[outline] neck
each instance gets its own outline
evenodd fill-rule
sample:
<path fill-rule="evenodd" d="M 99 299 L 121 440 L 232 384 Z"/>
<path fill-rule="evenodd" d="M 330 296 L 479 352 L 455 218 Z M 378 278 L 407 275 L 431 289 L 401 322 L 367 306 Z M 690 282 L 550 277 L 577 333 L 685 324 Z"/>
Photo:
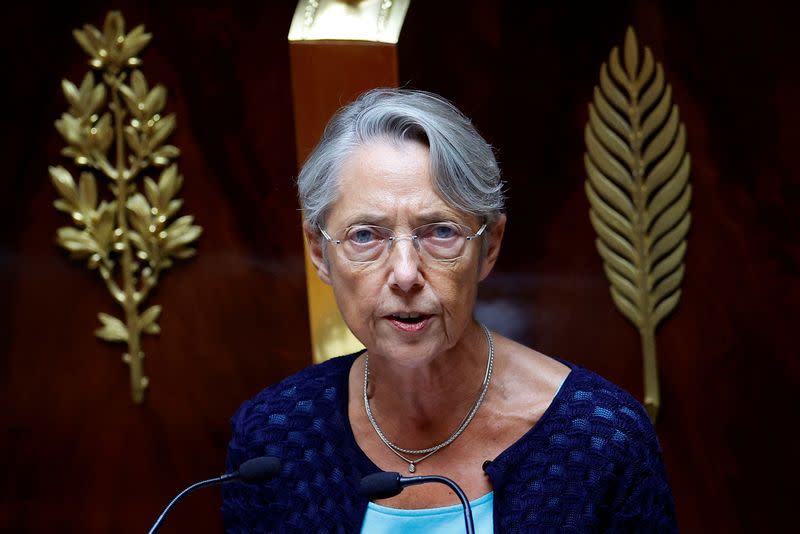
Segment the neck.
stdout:
<path fill-rule="evenodd" d="M 482 388 L 487 364 L 488 346 L 484 331 L 478 324 L 473 322 L 455 346 L 442 353 L 421 361 L 418 365 L 411 367 L 395 364 L 390 358 L 372 353 L 369 358 L 369 380 L 367 393 L 372 411 L 384 431 L 400 445 L 406 444 L 410 447 L 422 446 L 426 443 L 414 443 L 415 437 L 428 441 L 437 436 L 446 437 L 459 424 L 478 397 Z"/>

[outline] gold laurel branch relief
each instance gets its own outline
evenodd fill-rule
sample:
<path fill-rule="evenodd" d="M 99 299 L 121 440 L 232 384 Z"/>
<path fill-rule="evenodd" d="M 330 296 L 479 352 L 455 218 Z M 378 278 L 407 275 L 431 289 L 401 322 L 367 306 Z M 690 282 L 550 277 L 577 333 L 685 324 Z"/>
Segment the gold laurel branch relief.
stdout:
<path fill-rule="evenodd" d="M 618 309 L 640 331 L 643 354 L 645 406 L 652 421 L 656 419 L 660 405 L 655 338 L 656 328 L 677 305 L 680 300 L 688 233 L 691 222 L 690 212 L 691 187 L 689 183 L 690 157 L 686 150 L 685 126 L 680 122 L 678 108 L 672 101 L 671 86 L 665 82 L 662 65 L 655 62 L 650 49 L 644 46 L 643 58 L 633 29 L 628 27 L 621 56 L 617 46 L 611 51 L 608 63 L 601 66 L 599 84 L 595 88 L 585 132 L 586 151 L 584 158 L 587 177 L 585 189 L 590 205 L 590 221 L 598 236 L 596 246 L 609 282 L 612 299 Z"/>
<path fill-rule="evenodd" d="M 71 216 L 72 225 L 57 229 L 57 242 L 75 258 L 85 260 L 89 268 L 98 272 L 114 301 L 122 308 L 122 318 L 99 312 L 100 327 L 94 334 L 103 340 L 128 344 L 122 360 L 129 365 L 131 396 L 136 404 L 143 402 L 148 380 L 143 371 L 144 353 L 141 348 L 141 334 L 158 334 L 161 305 L 144 306 L 147 297 L 158 282 L 162 272 L 172 266 L 174 259 L 186 259 L 196 254 L 193 245 L 203 231 L 190 215 L 176 217 L 184 201 L 176 197 L 184 181 L 173 161 L 181 154 L 178 148 L 165 142 L 177 125 L 174 114 L 163 115 L 167 90 L 159 84 L 150 89 L 142 72 L 136 69 L 142 62 L 137 55 L 153 37 L 141 25 L 126 34 L 124 19 L 118 11 L 107 13 L 102 32 L 90 24 L 73 32 L 75 39 L 90 57 L 89 63 L 95 72 L 88 72 L 78 86 L 64 79 L 61 86 L 70 108 L 54 124 L 66 143 L 61 154 L 71 159 L 80 172 L 77 184 L 71 172 L 62 166 L 49 167 L 49 174 L 59 196 L 53 206 Z M 100 199 L 98 182 L 107 183 L 108 199 Z"/>

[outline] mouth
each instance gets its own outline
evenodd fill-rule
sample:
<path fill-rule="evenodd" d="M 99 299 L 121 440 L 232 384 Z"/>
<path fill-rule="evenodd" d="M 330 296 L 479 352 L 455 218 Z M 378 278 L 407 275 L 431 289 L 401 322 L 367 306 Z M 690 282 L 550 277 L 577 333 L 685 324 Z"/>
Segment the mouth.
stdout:
<path fill-rule="evenodd" d="M 386 317 L 393 325 L 397 329 L 404 332 L 418 332 L 424 329 L 430 321 L 431 315 L 413 312 L 406 313 L 397 313 L 386 316 Z"/>

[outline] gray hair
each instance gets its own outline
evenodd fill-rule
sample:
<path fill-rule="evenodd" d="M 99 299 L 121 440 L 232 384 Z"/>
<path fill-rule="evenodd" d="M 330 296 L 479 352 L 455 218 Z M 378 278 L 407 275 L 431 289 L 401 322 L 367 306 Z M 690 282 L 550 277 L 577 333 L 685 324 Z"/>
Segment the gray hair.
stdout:
<path fill-rule="evenodd" d="M 321 139 L 304 164 L 297 181 L 299 198 L 306 221 L 314 227 L 323 226 L 330 206 L 335 202 L 338 191 L 338 180 L 341 167 L 355 149 L 373 140 L 416 141 L 428 146 L 433 186 L 448 205 L 460 211 L 479 216 L 490 228 L 504 209 L 503 185 L 498 165 L 491 147 L 480 135 L 469 120 L 454 105 L 437 95 L 422 91 L 382 88 L 370 90 L 340 109 L 332 118 L 326 127 Z"/>

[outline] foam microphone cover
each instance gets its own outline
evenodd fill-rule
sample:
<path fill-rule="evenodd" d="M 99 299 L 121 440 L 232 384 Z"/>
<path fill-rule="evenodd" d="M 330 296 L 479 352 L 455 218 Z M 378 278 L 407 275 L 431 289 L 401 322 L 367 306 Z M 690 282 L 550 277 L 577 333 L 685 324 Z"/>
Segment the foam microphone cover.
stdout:
<path fill-rule="evenodd" d="M 266 481 L 274 477 L 280 472 L 281 466 L 279 458 L 270 457 L 257 457 L 244 462 L 239 466 L 239 476 L 242 481 L 253 483 Z"/>
<path fill-rule="evenodd" d="M 378 472 L 363 477 L 360 484 L 360 491 L 361 495 L 370 499 L 382 499 L 392 497 L 397 495 L 402 491 L 403 487 L 400 481 L 400 477 L 399 473 L 393 472 Z"/>

